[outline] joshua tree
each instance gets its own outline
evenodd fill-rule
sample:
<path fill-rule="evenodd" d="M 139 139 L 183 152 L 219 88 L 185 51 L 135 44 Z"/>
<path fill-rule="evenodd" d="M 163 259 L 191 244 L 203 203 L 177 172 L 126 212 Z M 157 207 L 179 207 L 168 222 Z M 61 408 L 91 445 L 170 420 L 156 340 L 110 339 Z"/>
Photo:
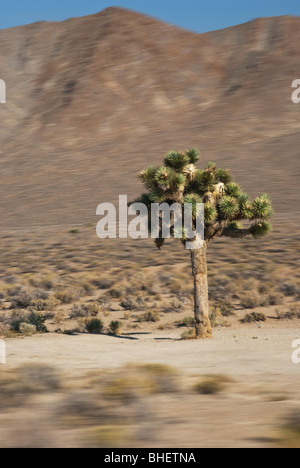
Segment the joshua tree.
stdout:
<path fill-rule="evenodd" d="M 209 163 L 204 170 L 197 169 L 195 165 L 199 158 L 199 152 L 196 148 L 182 152 L 172 151 L 165 156 L 163 167 L 149 166 L 138 175 L 148 191 L 135 201 L 146 205 L 150 215 L 152 203 L 166 203 L 170 206 L 174 203 L 178 203 L 183 207 L 186 202 L 192 205 L 193 224 L 196 220 L 198 203 L 204 203 L 204 222 L 205 228 L 204 241 L 200 247 L 190 251 L 194 281 L 194 305 L 196 338 L 204 338 L 212 336 L 212 328 L 209 316 L 208 283 L 207 274 L 207 247 L 216 237 L 225 236 L 238 239 L 248 237 L 258 239 L 267 235 L 271 230 L 270 220 L 273 213 L 271 202 L 268 194 L 262 194 L 253 201 L 244 193 L 239 185 L 233 181 L 229 170 L 217 168 L 215 163 Z M 173 236 L 180 239 L 184 246 L 188 240 L 196 242 L 197 238 L 187 240 L 184 229 L 180 235 L 176 234 L 173 223 L 171 232 Z M 157 247 L 161 249 L 164 243 L 161 233 L 155 241 Z"/>

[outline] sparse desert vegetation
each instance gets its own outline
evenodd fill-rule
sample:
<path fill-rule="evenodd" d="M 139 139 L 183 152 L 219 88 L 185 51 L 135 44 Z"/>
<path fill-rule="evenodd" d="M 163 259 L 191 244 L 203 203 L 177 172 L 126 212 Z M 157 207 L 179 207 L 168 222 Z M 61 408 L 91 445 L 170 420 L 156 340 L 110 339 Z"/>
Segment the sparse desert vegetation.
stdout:
<path fill-rule="evenodd" d="M 15 234 L 8 234 L 3 237 L 0 252 L 0 333 L 2 337 L 27 334 L 73 330 L 83 333 L 88 330 L 82 321 L 95 318 L 103 322 L 102 332 L 108 333 L 111 321 L 121 322 L 124 333 L 135 332 L 137 326 L 146 332 L 156 330 L 160 327 L 161 332 L 194 326 L 193 311 L 192 278 L 187 251 L 176 250 L 171 241 L 166 247 L 167 251 L 163 257 L 152 248 L 151 240 L 145 241 L 136 248 L 133 241 L 118 241 L 118 249 L 110 249 L 111 241 L 98 241 L 92 227 L 82 227 L 71 242 L 68 232 L 54 231 L 46 238 L 38 233 L 22 240 Z M 209 269 L 211 319 L 215 327 L 225 327 L 256 326 L 261 313 L 267 320 L 259 323 L 263 326 L 298 326 L 300 301 L 299 248 L 298 231 L 291 229 L 289 243 L 282 241 L 280 229 L 272 235 L 272 242 L 278 246 L 276 255 L 266 241 L 262 241 L 262 252 L 257 254 L 255 241 L 249 241 L 245 247 L 238 243 L 230 245 L 230 249 L 224 249 L 222 239 L 216 242 L 208 259 Z M 229 260 L 233 257 L 241 260 L 231 265 Z M 177 330 L 179 339 L 186 330 Z M 287 276 L 293 277 L 292 281 L 286 281 Z"/>

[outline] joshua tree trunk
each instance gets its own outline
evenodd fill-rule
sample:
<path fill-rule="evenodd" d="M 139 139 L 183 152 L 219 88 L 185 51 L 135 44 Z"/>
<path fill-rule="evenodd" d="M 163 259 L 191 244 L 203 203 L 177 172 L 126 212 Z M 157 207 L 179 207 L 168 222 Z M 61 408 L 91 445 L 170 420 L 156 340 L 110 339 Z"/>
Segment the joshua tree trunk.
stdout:
<path fill-rule="evenodd" d="M 191 250 L 191 254 L 192 268 L 194 280 L 194 310 L 195 318 L 196 338 L 208 338 L 212 336 L 212 328 L 209 316 L 208 282 L 207 273 L 207 259 L 206 255 L 207 245 L 205 242 L 202 248 Z"/>

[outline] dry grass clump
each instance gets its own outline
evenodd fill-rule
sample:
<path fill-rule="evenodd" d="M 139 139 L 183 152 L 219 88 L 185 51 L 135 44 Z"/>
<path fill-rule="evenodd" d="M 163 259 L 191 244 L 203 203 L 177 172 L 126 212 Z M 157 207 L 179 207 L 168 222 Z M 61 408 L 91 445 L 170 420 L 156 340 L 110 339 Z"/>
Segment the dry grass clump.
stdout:
<path fill-rule="evenodd" d="M 86 331 L 90 334 L 101 334 L 104 328 L 104 324 L 103 323 L 100 319 L 94 318 L 86 320 L 85 325 Z"/>
<path fill-rule="evenodd" d="M 159 312 L 155 311 L 149 311 L 142 314 L 141 314 L 137 317 L 137 321 L 140 322 L 159 322 L 160 320 L 160 316 Z"/>
<path fill-rule="evenodd" d="M 258 312 L 251 312 L 253 313 L 246 314 L 242 320 L 242 323 L 247 323 L 260 322 L 264 322 L 268 319 L 267 318 L 264 313 Z"/>
<path fill-rule="evenodd" d="M 235 315 L 234 310 L 234 306 L 231 300 L 229 299 L 219 299 L 215 301 L 214 302 L 214 306 L 220 309 L 221 313 L 222 316 L 226 317 Z"/>
<path fill-rule="evenodd" d="M 277 309 L 275 310 L 277 317 L 279 320 L 284 319 L 290 319 L 288 320 L 296 319 L 300 319 L 300 306 L 296 305 L 292 305 L 294 306 L 290 306 L 288 310 L 282 311 L 279 309 Z"/>
<path fill-rule="evenodd" d="M 184 341 L 187 340 L 192 340 L 196 339 L 196 334 L 195 329 L 193 329 L 183 332 L 180 339 Z"/>
<path fill-rule="evenodd" d="M 194 388 L 197 393 L 204 395 L 216 395 L 224 391 L 227 385 L 233 381 L 228 377 L 223 375 L 209 375 L 204 378 L 197 383 Z"/>
<path fill-rule="evenodd" d="M 109 326 L 109 332 L 113 335 L 120 335 L 122 332 L 123 325 L 121 321 L 111 321 L 110 325 Z"/>
<path fill-rule="evenodd" d="M 99 314 L 102 310 L 102 306 L 97 302 L 93 302 L 89 303 L 80 305 L 74 305 L 70 312 L 69 311 L 69 316 L 72 320 L 74 318 L 87 317 L 95 317 L 99 315 Z"/>
<path fill-rule="evenodd" d="M 143 364 L 141 365 L 132 365 L 125 368 L 119 372 L 119 376 L 114 376 L 108 379 L 104 386 L 102 393 L 105 398 L 112 400 L 126 402 L 132 402 L 142 397 L 149 395 L 172 393 L 178 390 L 177 375 L 176 371 L 171 367 L 161 364 Z"/>
<path fill-rule="evenodd" d="M 214 304 L 213 303 L 210 307 L 210 312 L 209 316 L 211 323 L 212 327 L 216 327 L 220 325 L 221 323 L 220 321 L 222 317 L 222 313 L 220 307 L 219 307 Z"/>
<path fill-rule="evenodd" d="M 260 297 L 256 294 L 250 293 L 245 293 L 240 297 L 240 301 L 241 305 L 244 309 L 253 309 L 260 306 L 261 305 L 261 301 Z"/>
<path fill-rule="evenodd" d="M 179 327 L 195 327 L 195 318 L 191 316 L 187 316 L 189 317 L 185 317 L 183 320 L 177 321 L 174 323 Z"/>
<path fill-rule="evenodd" d="M 286 282 L 279 286 L 278 290 L 287 297 L 296 296 L 300 293 L 300 288 L 295 283 L 291 282 Z"/>
<path fill-rule="evenodd" d="M 79 299 L 81 294 L 79 290 L 76 291 L 72 289 L 68 289 L 66 288 L 64 289 L 60 289 L 57 291 L 56 291 L 54 295 L 56 299 L 57 299 L 63 304 L 69 304 Z"/>
<path fill-rule="evenodd" d="M 296 412 L 290 415 L 287 419 L 285 423 L 282 427 L 281 432 L 278 438 L 277 443 L 281 448 L 300 448 L 300 412 L 296 410 Z"/>

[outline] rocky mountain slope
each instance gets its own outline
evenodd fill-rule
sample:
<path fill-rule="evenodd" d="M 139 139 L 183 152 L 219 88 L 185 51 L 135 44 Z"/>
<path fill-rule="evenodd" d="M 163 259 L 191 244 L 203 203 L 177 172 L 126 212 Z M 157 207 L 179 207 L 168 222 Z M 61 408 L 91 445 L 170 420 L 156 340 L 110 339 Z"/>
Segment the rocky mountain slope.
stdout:
<path fill-rule="evenodd" d="M 12 227 L 55 224 L 77 224 L 95 221 L 96 206 L 103 201 L 115 201 L 120 193 L 133 197 L 142 190 L 135 174 L 148 163 L 159 162 L 166 151 L 194 146 L 201 148 L 204 161 L 212 160 L 231 169 L 246 190 L 252 193 L 263 190 L 271 192 L 277 212 L 297 218 L 299 207 L 300 106 L 291 103 L 292 81 L 300 76 L 299 62 L 300 18 L 286 17 L 259 19 L 236 27 L 204 34 L 191 33 L 134 12 L 116 8 L 110 8 L 98 14 L 57 23 L 44 22 L 0 31 L 0 76 L 7 84 L 7 104 L 0 104 L 0 223 L 2 227 Z"/>

